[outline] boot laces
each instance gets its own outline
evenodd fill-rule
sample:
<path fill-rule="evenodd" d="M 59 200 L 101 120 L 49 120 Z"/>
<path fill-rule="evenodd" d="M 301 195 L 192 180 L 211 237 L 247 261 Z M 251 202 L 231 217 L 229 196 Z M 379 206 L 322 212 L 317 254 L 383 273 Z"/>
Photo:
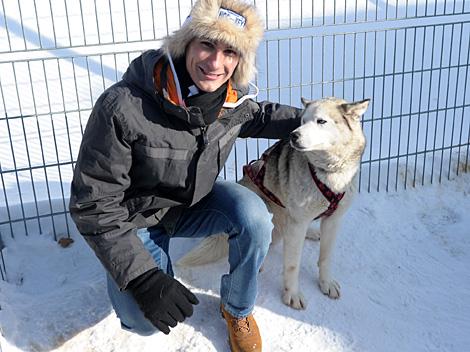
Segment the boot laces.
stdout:
<path fill-rule="evenodd" d="M 240 333 L 249 333 L 250 331 L 250 327 L 249 322 L 247 317 L 243 318 L 232 318 L 232 326 L 234 330 Z"/>

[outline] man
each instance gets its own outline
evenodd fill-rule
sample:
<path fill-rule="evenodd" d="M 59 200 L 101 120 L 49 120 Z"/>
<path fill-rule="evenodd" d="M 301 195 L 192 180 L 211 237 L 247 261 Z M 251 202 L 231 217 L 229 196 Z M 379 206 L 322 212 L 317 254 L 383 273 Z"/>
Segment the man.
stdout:
<path fill-rule="evenodd" d="M 236 183 L 216 179 L 237 137 L 284 138 L 299 125 L 299 109 L 267 102 L 257 103 L 248 94 L 248 83 L 255 73 L 255 53 L 263 34 L 263 25 L 253 6 L 240 0 L 198 0 L 184 25 L 166 39 L 161 49 L 147 51 L 133 61 L 121 81 L 106 90 L 96 102 L 84 134 L 71 188 L 70 212 L 80 232 L 94 251 L 108 273 L 108 293 L 123 328 L 145 336 L 159 330 L 166 334 L 180 322 L 192 315 L 197 299 L 189 290 L 174 278 L 168 251 L 170 237 L 203 237 L 223 232 L 229 234 L 229 256 L 230 272 L 221 278 L 221 312 L 227 322 L 231 349 L 235 351 L 261 351 L 261 338 L 252 313 L 257 293 L 257 274 L 269 247 L 272 229 L 271 218 L 263 202 L 252 192 Z"/>

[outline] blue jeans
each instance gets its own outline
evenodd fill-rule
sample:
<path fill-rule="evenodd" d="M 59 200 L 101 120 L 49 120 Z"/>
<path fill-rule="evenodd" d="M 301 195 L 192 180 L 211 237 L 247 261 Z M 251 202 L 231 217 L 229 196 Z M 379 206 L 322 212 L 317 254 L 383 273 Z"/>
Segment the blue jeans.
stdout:
<path fill-rule="evenodd" d="M 138 230 L 137 234 L 151 254 L 159 268 L 172 275 L 171 262 L 168 252 L 170 237 L 184 237 L 189 238 L 204 237 L 216 234 L 225 233 L 229 235 L 229 273 L 222 276 L 220 289 L 221 303 L 230 314 L 236 317 L 244 317 L 250 314 L 253 309 L 257 294 L 257 276 L 261 265 L 267 253 L 271 239 L 272 226 L 271 217 L 264 203 L 257 195 L 246 188 L 234 182 L 218 180 L 209 194 L 196 204 L 184 211 L 177 223 L 173 234 L 169 234 L 160 226 Z M 158 330 L 145 318 L 130 292 L 120 290 L 108 274 L 108 294 L 123 328 L 142 335 L 150 335 Z"/>

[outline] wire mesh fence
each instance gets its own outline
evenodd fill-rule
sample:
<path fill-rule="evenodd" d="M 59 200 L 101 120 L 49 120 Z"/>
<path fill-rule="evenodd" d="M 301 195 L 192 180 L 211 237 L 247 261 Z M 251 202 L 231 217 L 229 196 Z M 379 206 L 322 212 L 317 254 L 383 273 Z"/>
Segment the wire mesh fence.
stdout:
<path fill-rule="evenodd" d="M 256 83 L 260 89 L 258 100 L 269 100 L 299 106 L 301 96 L 313 99 L 333 95 L 349 100 L 372 99 L 372 106 L 362 120 L 368 146 L 362 160 L 359 183 L 360 191 L 390 191 L 437 182 L 469 170 L 470 103 L 469 74 L 470 42 L 470 0 L 401 0 L 269 1 L 254 1 L 266 23 L 266 35 L 258 51 Z M 70 1 L 48 0 L 1 0 L 0 16 L 0 235 L 4 240 L 34 233 L 52 233 L 55 238 L 70 235 L 74 230 L 67 208 L 70 182 L 81 139 L 91 108 L 103 90 L 119 80 L 132 59 L 146 49 L 159 47 L 163 37 L 181 26 L 194 1 L 138 0 L 134 1 L 86 0 Z M 251 141 L 239 139 L 221 175 L 232 180 L 239 178 L 242 165 L 259 155 L 271 142 L 265 140 Z M 3 259 L 2 277 L 6 274 Z"/>

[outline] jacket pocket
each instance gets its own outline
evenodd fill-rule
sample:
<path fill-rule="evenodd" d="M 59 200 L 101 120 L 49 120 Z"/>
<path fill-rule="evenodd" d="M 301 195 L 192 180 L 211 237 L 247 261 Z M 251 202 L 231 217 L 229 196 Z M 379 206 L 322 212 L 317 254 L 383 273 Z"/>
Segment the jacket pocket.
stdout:
<path fill-rule="evenodd" d="M 153 189 L 158 188 L 162 190 L 170 190 L 178 192 L 178 189 L 185 189 L 191 161 L 194 151 L 187 149 L 178 149 L 166 147 L 153 147 L 136 143 L 134 147 L 134 166 L 135 174 L 133 175 L 136 181 L 145 189 Z"/>

